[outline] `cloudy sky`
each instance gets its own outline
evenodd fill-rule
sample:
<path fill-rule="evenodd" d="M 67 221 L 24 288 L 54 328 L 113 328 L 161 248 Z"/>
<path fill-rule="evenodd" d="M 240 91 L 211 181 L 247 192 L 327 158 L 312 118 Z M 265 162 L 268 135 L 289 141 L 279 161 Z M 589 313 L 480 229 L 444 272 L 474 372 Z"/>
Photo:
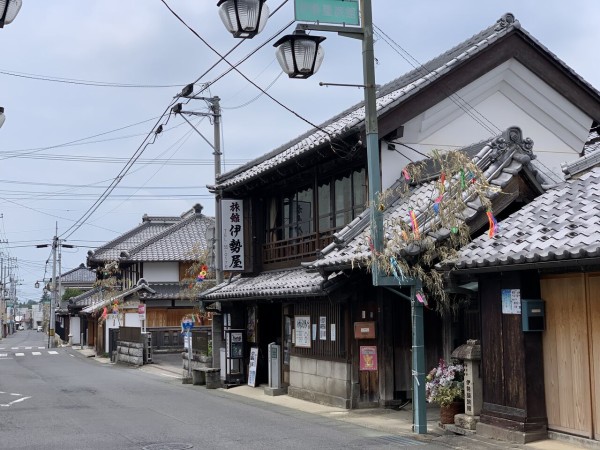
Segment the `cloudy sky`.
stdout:
<path fill-rule="evenodd" d="M 181 117 L 160 118 L 184 85 L 192 82 L 213 83 L 204 95 L 221 97 L 225 171 L 280 146 L 307 130 L 311 126 L 269 99 L 236 72 L 222 76 L 229 66 L 222 62 L 209 71 L 219 57 L 168 10 L 164 1 L 213 48 L 223 55 L 240 42 L 228 34 L 219 19 L 215 0 L 23 0 L 23 7 L 13 23 L 0 30 L 0 106 L 5 107 L 6 121 L 0 132 L 0 249 L 3 259 L 16 258 L 19 301 L 38 300 L 42 291 L 34 288 L 35 281 L 52 276 L 50 249 L 35 246 L 51 242 L 57 226 L 59 235 L 75 248 L 62 251 L 62 272 L 85 263 L 87 251 L 105 243 L 139 224 L 143 215 L 180 215 L 199 201 L 208 215 L 214 215 L 214 203 L 205 186 L 214 179 L 212 150 Z M 506 12 L 513 12 L 523 27 L 596 88 L 600 87 L 600 78 L 594 50 L 600 40 L 597 0 L 486 0 L 428 0 L 424 2 L 404 2 L 396 0 L 373 0 L 374 24 L 393 40 L 393 46 L 379 37 L 375 46 L 377 83 L 383 84 L 412 69 L 402 52 L 423 63 L 491 25 Z M 362 82 L 360 42 L 330 34 L 325 42 L 325 60 L 318 74 L 308 80 L 291 80 L 281 74 L 271 41 L 253 54 L 254 50 L 277 35 L 293 32 L 293 0 L 268 0 L 271 11 L 284 4 L 271 18 L 262 34 L 244 42 L 227 57 L 232 64 L 253 53 L 239 68 L 245 75 L 307 121 L 318 124 L 362 99 L 362 91 L 354 88 L 319 87 L 319 81 L 358 84 Z M 139 149 L 145 149 L 108 198 L 84 222 L 87 213 Z M 142 146 L 157 122 L 165 127 L 152 145 Z M 206 103 L 198 99 L 187 104 L 185 110 L 206 111 Z M 212 142 L 212 127 L 207 119 L 196 126 Z"/>

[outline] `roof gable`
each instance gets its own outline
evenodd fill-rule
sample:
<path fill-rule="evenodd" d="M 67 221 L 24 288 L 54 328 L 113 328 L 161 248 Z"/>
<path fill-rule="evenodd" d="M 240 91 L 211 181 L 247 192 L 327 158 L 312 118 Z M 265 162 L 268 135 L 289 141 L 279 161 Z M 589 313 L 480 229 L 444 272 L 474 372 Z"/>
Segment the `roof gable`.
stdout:
<path fill-rule="evenodd" d="M 444 89 L 437 89 L 428 101 L 434 104 L 466 84 L 466 80 L 451 80 L 447 77 L 471 61 L 478 60 L 475 66 L 468 69 L 473 80 L 501 62 L 519 55 L 525 45 L 533 48 L 521 62 L 548 81 L 553 88 L 564 92 L 569 100 L 584 109 L 590 109 L 590 115 L 600 119 L 600 93 L 584 80 L 521 27 L 512 14 L 508 13 L 503 16 L 493 25 L 425 64 L 381 87 L 377 95 L 377 113 L 380 119 L 380 136 L 384 135 L 397 128 L 403 122 L 389 113 L 393 110 L 401 111 L 404 121 L 430 105 L 422 101 L 416 101 L 417 94 L 429 90 L 440 79 L 444 79 Z M 322 124 L 318 129 L 314 129 L 265 155 L 219 177 L 216 185 L 222 189 L 233 189 L 287 164 L 301 157 L 306 156 L 348 135 L 364 129 L 365 105 L 361 102 Z M 547 79 L 550 65 L 568 77 L 554 82 Z M 510 36 L 518 36 L 522 48 L 515 50 L 516 41 L 509 41 Z M 486 61 L 480 58 L 490 47 L 490 56 Z M 498 51 L 497 44 L 507 41 L 502 51 Z M 566 84 L 579 86 L 579 90 L 565 88 Z M 404 103 L 415 100 L 410 106 Z M 397 108 L 402 103 L 404 108 Z M 540 53 L 546 57 L 539 58 Z"/>

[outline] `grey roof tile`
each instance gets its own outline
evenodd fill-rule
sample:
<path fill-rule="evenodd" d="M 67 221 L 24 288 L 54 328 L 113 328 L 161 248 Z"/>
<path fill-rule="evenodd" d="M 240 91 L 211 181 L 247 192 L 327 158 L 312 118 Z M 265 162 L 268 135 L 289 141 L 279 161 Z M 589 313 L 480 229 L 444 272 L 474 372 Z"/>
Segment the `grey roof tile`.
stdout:
<path fill-rule="evenodd" d="M 477 146 L 470 146 L 468 154 L 473 155 L 473 160 L 483 172 L 488 174 L 490 183 L 499 178 L 507 182 L 518 174 L 513 171 L 515 166 L 511 162 L 516 155 L 527 155 L 530 161 L 534 156 L 531 152 L 532 145 L 531 141 L 522 137 L 521 130 L 515 127 L 508 130 L 500 136 Z M 400 234 L 400 221 L 408 223 L 410 206 L 414 209 L 422 236 L 428 234 L 431 239 L 445 239 L 449 233 L 448 229 L 429 234 L 432 226 L 432 220 L 437 220 L 430 210 L 431 199 L 437 196 L 437 179 L 413 187 L 409 197 L 396 197 L 384 212 L 384 233 L 387 238 Z M 366 264 L 372 254 L 369 245 L 370 227 L 369 229 L 369 209 L 361 214 L 361 221 L 353 227 L 352 234 L 344 230 L 335 235 L 336 243 L 325 248 L 321 253 L 320 258 L 313 262 L 302 264 L 306 267 L 335 269 Z M 463 198 L 468 199 L 467 206 L 460 214 L 468 221 L 483 213 L 481 202 L 471 202 L 469 189 L 463 191 Z M 394 255 L 404 251 L 419 251 L 419 249 L 391 248 L 392 241 L 388 241 L 386 245 Z M 471 207 L 471 203 L 479 207 L 476 209 Z M 493 166 L 495 170 L 485 170 Z M 449 188 L 444 195 L 449 195 Z M 507 167 L 510 173 L 504 172 Z M 522 168 L 526 167 L 520 162 Z"/>
<path fill-rule="evenodd" d="M 206 235 L 209 228 L 214 227 L 214 219 L 206 216 L 200 213 L 196 213 L 182 220 L 178 223 L 166 229 L 135 247 L 121 253 L 121 260 L 126 261 L 157 262 L 155 261 L 195 261 L 201 253 L 205 251 L 208 247 Z"/>
<path fill-rule="evenodd" d="M 569 180 L 545 193 L 500 223 L 500 232 L 493 240 L 485 236 L 481 236 L 462 249 L 457 260 L 443 262 L 446 267 L 454 266 L 459 269 L 471 269 L 479 267 L 491 267 L 510 264 L 511 265 L 540 261 L 544 262 L 565 261 L 581 258 L 596 258 L 600 253 L 600 196 L 595 194 L 600 184 L 600 167 L 595 167 L 579 178 Z M 553 211 L 553 218 L 549 221 L 545 216 L 538 214 L 541 209 Z M 516 229 L 522 234 L 516 237 Z"/>
<path fill-rule="evenodd" d="M 317 272 L 311 272 L 301 268 L 264 272 L 256 276 L 243 277 L 239 274 L 230 283 L 226 282 L 201 294 L 201 299 L 213 301 L 237 299 L 264 298 L 277 298 L 319 296 L 325 295 L 328 291 L 328 287 L 345 278 L 342 274 L 333 274 L 327 279 Z"/>
<path fill-rule="evenodd" d="M 77 268 L 71 270 L 64 273 L 60 275 L 60 281 L 63 283 L 94 283 L 96 280 L 96 275 L 94 270 L 86 268 L 84 264 L 80 264 Z"/>

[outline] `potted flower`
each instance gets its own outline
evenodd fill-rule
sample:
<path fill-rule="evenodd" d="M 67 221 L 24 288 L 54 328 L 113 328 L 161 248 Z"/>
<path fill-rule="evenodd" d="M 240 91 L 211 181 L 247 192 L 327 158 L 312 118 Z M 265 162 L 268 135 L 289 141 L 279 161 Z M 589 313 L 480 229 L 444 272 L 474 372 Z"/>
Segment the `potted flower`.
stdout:
<path fill-rule="evenodd" d="M 464 366 L 461 364 L 448 364 L 444 359 L 440 359 L 438 366 L 432 369 L 426 377 L 426 398 L 429 403 L 434 403 L 440 405 L 440 409 L 441 423 L 454 423 L 454 414 L 458 414 L 464 411 L 464 387 L 463 383 L 464 377 Z"/>

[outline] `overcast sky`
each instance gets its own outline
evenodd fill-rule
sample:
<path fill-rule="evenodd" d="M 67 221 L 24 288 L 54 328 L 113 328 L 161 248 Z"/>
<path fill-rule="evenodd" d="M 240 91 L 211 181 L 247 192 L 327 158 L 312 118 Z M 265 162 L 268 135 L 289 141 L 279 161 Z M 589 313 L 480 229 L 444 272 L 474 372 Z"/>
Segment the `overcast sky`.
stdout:
<path fill-rule="evenodd" d="M 58 234 L 77 248 L 62 250 L 63 273 L 85 262 L 87 251 L 108 242 L 140 223 L 143 215 L 179 215 L 199 202 L 207 215 L 214 215 L 214 203 L 205 186 L 214 180 L 212 149 L 179 117 L 171 117 L 154 144 L 148 146 L 119 185 L 82 226 L 68 230 L 87 212 L 135 153 L 183 85 L 198 80 L 219 58 L 167 10 L 162 0 L 23 0 L 23 7 L 14 22 L 0 30 L 0 106 L 5 106 L 6 122 L 0 131 L 0 248 L 4 257 L 17 258 L 18 296 L 21 302 L 42 297 L 33 284 L 52 275 L 50 248 L 34 248 L 40 244 L 50 244 L 58 225 Z M 423 63 L 491 25 L 506 12 L 513 12 L 523 27 L 597 89 L 600 85 L 595 48 L 600 41 L 599 14 L 597 0 L 483 0 L 429 0 L 421 2 L 373 0 L 374 23 L 398 45 L 395 49 L 379 38 L 375 45 L 377 84 L 384 84 L 412 69 L 399 48 Z M 281 74 L 271 41 L 239 67 L 242 72 L 281 102 L 312 123 L 320 123 L 362 99 L 361 89 L 320 87 L 319 82 L 362 84 L 361 42 L 329 34 L 325 43 L 325 59 L 319 73 L 309 80 L 291 80 Z M 305 132 L 311 126 L 272 101 L 234 71 L 216 81 L 204 95 L 222 98 L 224 159 L 226 171 L 267 152 Z M 215 0 L 165 0 L 181 18 L 215 49 L 223 54 L 239 42 L 228 34 L 219 19 Z M 262 34 L 241 44 L 227 59 L 234 64 L 287 26 L 293 19 L 293 0 L 268 0 L 271 11 L 286 3 L 269 21 Z M 218 79 L 228 66 L 223 62 L 200 79 L 200 83 Z M 212 142 L 212 125 L 205 119 L 197 127 Z M 206 111 L 204 101 L 191 101 L 184 109 Z M 52 82 L 48 79 L 76 80 L 83 84 Z M 118 87 L 114 85 L 153 86 L 147 87 Z M 282 34 L 293 32 L 292 24 Z"/>

